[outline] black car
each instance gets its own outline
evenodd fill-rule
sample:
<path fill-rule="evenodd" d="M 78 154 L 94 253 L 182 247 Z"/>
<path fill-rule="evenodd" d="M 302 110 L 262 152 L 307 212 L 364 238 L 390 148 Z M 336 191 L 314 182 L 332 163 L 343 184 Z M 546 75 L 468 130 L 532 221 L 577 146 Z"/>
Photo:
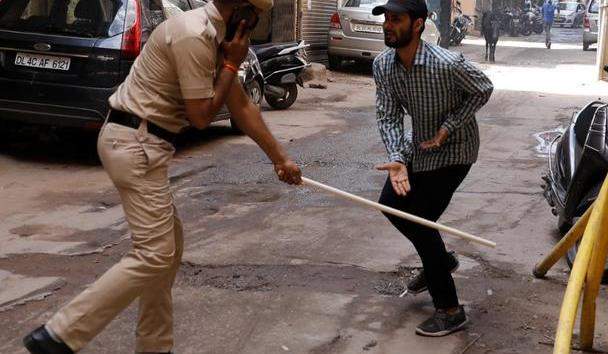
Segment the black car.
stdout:
<path fill-rule="evenodd" d="M 153 29 L 173 13 L 191 9 L 189 1 L 181 0 L 0 0 L 0 120 L 5 120 L 66 127 L 100 128 L 108 110 L 108 98 L 126 77 L 134 61 Z M 256 103 L 260 104 L 263 81 L 255 55 L 252 51 L 241 68 L 239 77 Z M 228 118 L 227 114 L 220 114 L 217 120 Z"/>

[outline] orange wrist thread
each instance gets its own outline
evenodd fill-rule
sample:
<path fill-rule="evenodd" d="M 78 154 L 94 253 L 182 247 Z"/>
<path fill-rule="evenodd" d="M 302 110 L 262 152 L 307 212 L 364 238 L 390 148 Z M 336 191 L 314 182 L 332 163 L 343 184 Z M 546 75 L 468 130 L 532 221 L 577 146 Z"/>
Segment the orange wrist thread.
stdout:
<path fill-rule="evenodd" d="M 223 64 L 223 68 L 224 68 L 230 71 L 235 74 L 238 74 L 238 68 L 233 64 L 227 62 Z"/>

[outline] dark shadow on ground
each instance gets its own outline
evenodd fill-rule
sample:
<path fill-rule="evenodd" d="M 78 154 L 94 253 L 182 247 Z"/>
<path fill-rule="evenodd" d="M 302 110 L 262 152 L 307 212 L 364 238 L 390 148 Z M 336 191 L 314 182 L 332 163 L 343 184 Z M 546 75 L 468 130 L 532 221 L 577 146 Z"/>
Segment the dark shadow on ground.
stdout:
<path fill-rule="evenodd" d="M 19 160 L 44 164 L 72 164 L 86 166 L 96 166 L 101 164 L 97 152 L 97 144 L 98 130 L 67 128 L 62 128 L 46 126 L 20 125 L 11 124 L 10 126 L 3 126 L 0 130 L 0 155 L 7 155 Z M 175 143 L 176 151 L 202 146 L 223 138 L 237 134 L 228 126 L 220 121 L 203 130 L 190 129 L 179 135 Z"/>

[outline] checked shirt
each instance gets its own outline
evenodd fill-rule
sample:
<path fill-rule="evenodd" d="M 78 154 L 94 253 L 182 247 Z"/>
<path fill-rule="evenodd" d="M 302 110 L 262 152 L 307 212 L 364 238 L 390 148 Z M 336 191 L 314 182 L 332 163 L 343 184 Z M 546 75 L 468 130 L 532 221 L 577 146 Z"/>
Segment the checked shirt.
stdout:
<path fill-rule="evenodd" d="M 451 165 L 470 164 L 476 162 L 479 146 L 479 129 L 474 115 L 489 99 L 493 90 L 492 82 L 477 68 L 460 54 L 449 51 L 421 40 L 411 70 L 406 69 L 401 63 L 394 49 L 387 49 L 374 60 L 373 71 L 377 88 L 376 97 L 377 122 L 381 136 L 391 161 L 399 161 L 411 165 L 414 172 L 434 170 Z M 420 143 L 432 139 L 442 126 L 450 133 L 447 139 L 440 148 L 424 151 L 419 147 Z M 412 131 L 404 129 L 404 118 L 406 114 L 412 118 Z"/>

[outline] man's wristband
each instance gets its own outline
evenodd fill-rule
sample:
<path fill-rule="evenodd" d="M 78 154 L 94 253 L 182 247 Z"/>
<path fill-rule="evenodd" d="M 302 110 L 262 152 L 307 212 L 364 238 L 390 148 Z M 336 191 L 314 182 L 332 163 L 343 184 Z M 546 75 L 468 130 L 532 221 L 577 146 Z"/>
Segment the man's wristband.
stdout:
<path fill-rule="evenodd" d="M 234 64 L 227 62 L 225 62 L 222 67 L 223 68 L 228 70 L 235 74 L 235 75 L 238 74 L 238 66 L 237 68 Z"/>

